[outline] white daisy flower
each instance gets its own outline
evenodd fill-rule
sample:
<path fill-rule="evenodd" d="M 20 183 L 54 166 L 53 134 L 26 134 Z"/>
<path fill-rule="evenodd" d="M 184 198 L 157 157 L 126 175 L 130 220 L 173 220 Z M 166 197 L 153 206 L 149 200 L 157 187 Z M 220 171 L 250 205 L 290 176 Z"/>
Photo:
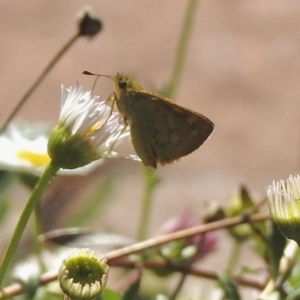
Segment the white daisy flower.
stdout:
<path fill-rule="evenodd" d="M 129 136 L 129 132 L 127 128 L 124 130 L 125 125 L 122 118 L 117 112 L 113 112 L 111 106 L 107 105 L 105 101 L 100 101 L 98 96 L 92 96 L 90 91 L 84 91 L 82 87 L 77 84 L 67 89 L 62 86 L 61 109 L 58 125 L 54 128 L 49 137 L 48 152 L 53 164 L 61 168 L 68 169 L 78 168 L 104 157 L 121 157 L 111 150 L 117 141 Z M 137 160 L 136 156 L 129 155 L 124 157 Z"/>
<path fill-rule="evenodd" d="M 44 124 L 24 123 L 11 123 L 5 132 L 0 137 L 0 169 L 13 172 L 23 172 L 40 176 L 43 172 L 45 168 L 50 162 L 51 160 L 47 152 L 47 147 L 50 129 L 48 125 Z M 57 173 L 67 175 L 86 175 L 97 167 L 102 164 L 103 160 L 98 160 L 83 167 L 72 170 L 66 170 L 62 169 Z"/>
<path fill-rule="evenodd" d="M 287 237 L 294 240 L 299 244 L 300 240 L 300 175 L 294 176 L 290 175 L 286 182 L 282 180 L 277 182 L 273 181 L 273 183 L 267 187 L 267 191 L 269 207 L 273 221 L 277 224 L 282 233 Z"/>

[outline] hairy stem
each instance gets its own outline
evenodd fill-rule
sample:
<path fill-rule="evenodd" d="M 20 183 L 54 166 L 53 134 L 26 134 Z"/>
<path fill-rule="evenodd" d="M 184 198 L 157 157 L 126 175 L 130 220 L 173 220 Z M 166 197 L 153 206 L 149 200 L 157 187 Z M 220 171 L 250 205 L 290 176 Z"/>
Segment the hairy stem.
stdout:
<path fill-rule="evenodd" d="M 10 262 L 13 255 L 17 247 L 22 236 L 29 219 L 36 206 L 39 199 L 46 188 L 58 170 L 59 169 L 55 167 L 51 163 L 45 170 L 43 174 L 37 183 L 30 196 L 20 217 L 17 224 L 10 241 L 7 249 L 2 260 L 0 268 L 0 287 L 3 281 Z"/>

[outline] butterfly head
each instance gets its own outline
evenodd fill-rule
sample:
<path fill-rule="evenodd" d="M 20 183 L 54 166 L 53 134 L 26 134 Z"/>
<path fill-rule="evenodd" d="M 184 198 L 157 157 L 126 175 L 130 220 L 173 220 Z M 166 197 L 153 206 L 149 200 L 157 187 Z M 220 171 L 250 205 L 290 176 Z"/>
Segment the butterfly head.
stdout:
<path fill-rule="evenodd" d="M 142 91 L 143 89 L 135 80 L 128 76 L 123 74 L 124 73 L 116 73 L 118 74 L 114 77 L 115 85 L 116 92 L 118 96 L 125 92 L 133 92 Z"/>

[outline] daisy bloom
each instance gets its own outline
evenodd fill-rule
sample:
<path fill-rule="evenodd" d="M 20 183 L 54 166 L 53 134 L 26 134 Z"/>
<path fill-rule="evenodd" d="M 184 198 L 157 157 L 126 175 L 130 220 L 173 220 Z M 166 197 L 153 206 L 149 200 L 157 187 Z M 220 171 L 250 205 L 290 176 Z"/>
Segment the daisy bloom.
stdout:
<path fill-rule="evenodd" d="M 267 187 L 267 191 L 269 207 L 273 221 L 275 222 L 281 231 L 287 238 L 295 240 L 299 245 L 300 241 L 300 175 L 294 176 L 290 175 L 286 182 L 282 180 L 275 182 L 275 181 Z"/>
<path fill-rule="evenodd" d="M 52 164 L 64 169 L 72 169 L 81 167 L 103 157 L 113 157 L 118 156 L 112 150 L 116 142 L 129 135 L 129 131 L 124 129 L 125 125 L 122 118 L 117 112 L 113 112 L 111 106 L 107 105 L 105 101 L 100 101 L 98 96 L 92 96 L 91 91 L 84 91 L 81 85 L 77 84 L 67 89 L 62 86 L 61 93 L 61 110 L 58 124 L 53 130 L 50 135 L 48 145 L 48 153 L 52 160 Z M 137 159 L 132 156 L 127 156 L 126 158 Z"/>
<path fill-rule="evenodd" d="M 0 135 L 0 169 L 2 170 L 19 173 L 25 173 L 32 174 L 39 177 L 43 172 L 45 168 L 51 161 L 47 151 L 47 147 L 50 130 L 49 125 L 45 124 L 36 123 L 14 122 L 9 125 L 4 133 Z M 57 173 L 67 175 L 85 175 L 93 170 L 101 164 L 102 164 L 103 160 L 98 160 L 83 167 L 72 170 L 66 170 L 62 169 Z"/>

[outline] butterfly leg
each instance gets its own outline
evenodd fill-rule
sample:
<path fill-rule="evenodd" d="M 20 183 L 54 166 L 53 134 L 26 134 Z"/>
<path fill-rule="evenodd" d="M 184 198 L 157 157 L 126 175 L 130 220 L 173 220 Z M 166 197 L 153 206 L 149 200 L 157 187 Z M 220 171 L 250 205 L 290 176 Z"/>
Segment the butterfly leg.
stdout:
<path fill-rule="evenodd" d="M 106 124 L 111 116 L 113 112 L 114 106 L 116 102 L 116 94 L 114 92 L 104 101 L 107 102 L 112 101 L 112 103 L 109 115 L 108 116 L 102 126 Z"/>
<path fill-rule="evenodd" d="M 112 107 L 113 108 L 116 101 L 116 99 L 117 97 L 115 92 L 111 93 L 107 99 L 106 98 L 105 102 L 109 102 L 112 101 L 113 102 Z"/>
<path fill-rule="evenodd" d="M 122 127 L 122 129 L 115 140 L 114 143 L 113 143 L 108 151 L 108 153 L 111 152 L 116 144 L 116 143 L 120 137 L 125 131 L 127 128 L 128 125 L 125 121 L 125 125 L 123 129 Z"/>

